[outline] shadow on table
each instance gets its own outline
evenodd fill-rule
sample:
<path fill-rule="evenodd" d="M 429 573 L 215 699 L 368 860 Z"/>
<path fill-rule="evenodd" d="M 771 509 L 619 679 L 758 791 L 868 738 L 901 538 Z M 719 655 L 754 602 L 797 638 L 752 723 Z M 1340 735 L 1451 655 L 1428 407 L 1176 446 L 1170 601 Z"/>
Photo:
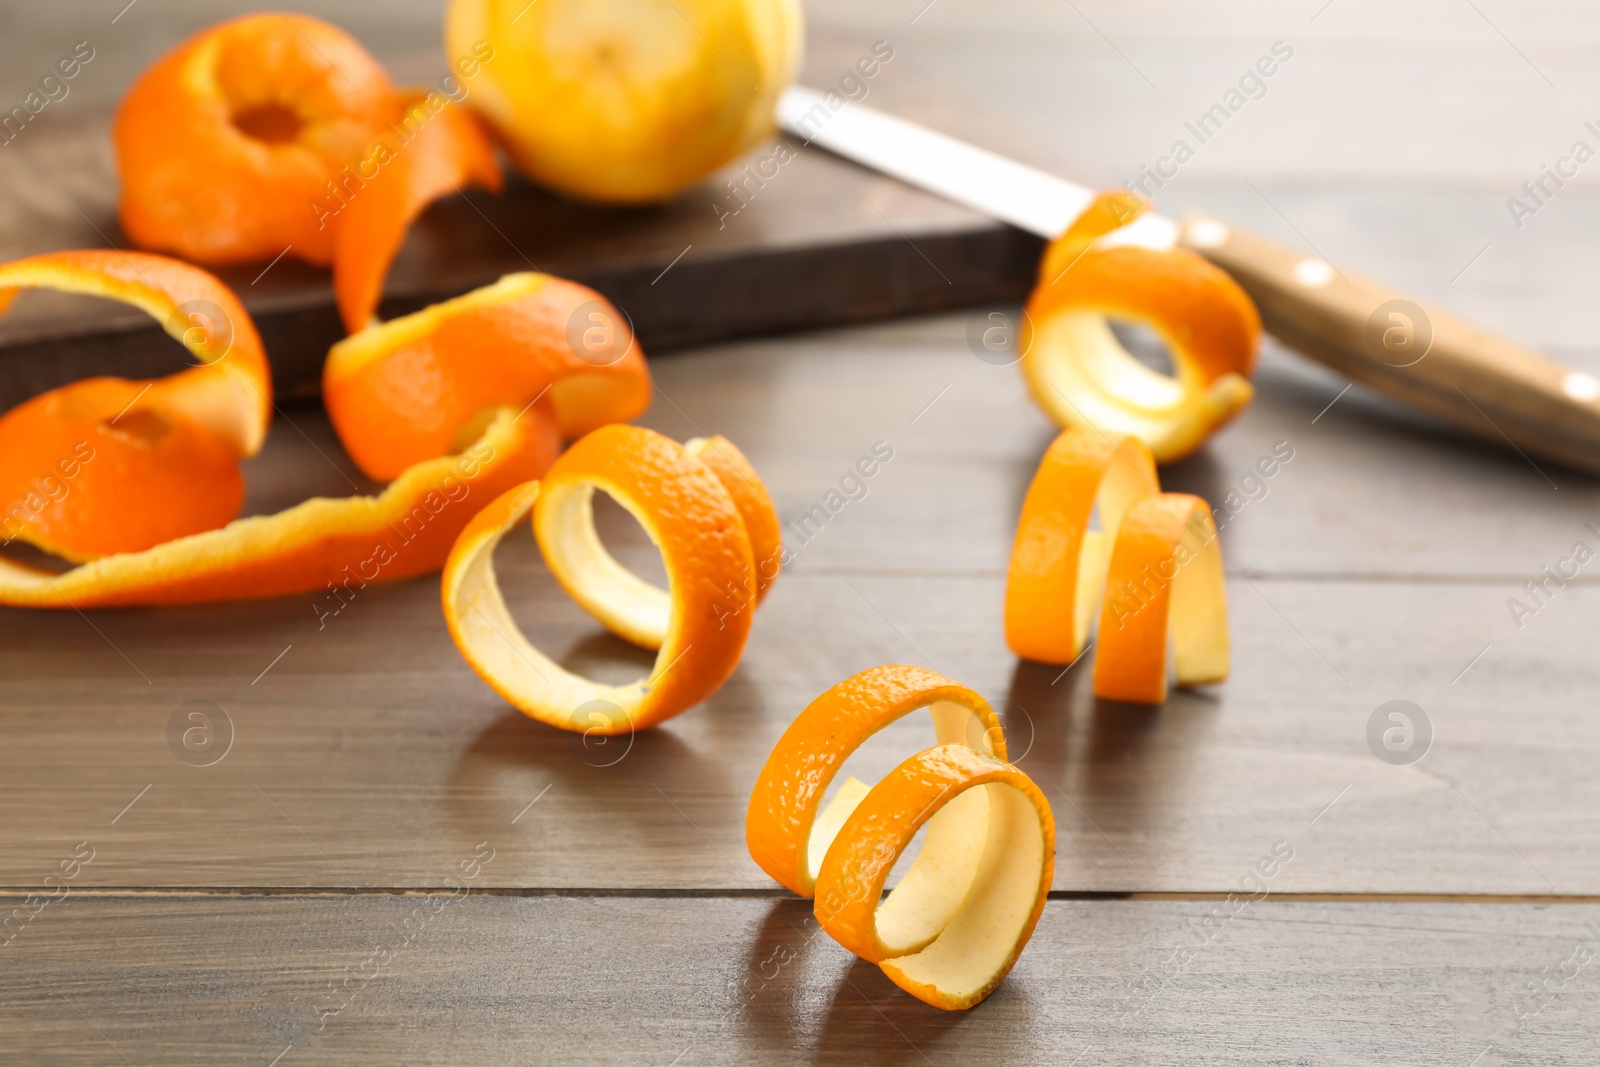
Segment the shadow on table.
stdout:
<path fill-rule="evenodd" d="M 1205 692 L 1175 692 L 1166 704 L 1156 708 L 1097 699 L 1092 693 L 1092 647 L 1070 670 L 1021 660 L 1014 667 L 1003 716 L 1012 759 L 1040 785 L 1056 810 L 1058 849 L 1055 887 L 1063 889 L 1151 889 L 1152 866 L 1137 862 L 1135 843 L 1142 832 L 1159 825 L 1185 787 L 1192 762 L 1185 755 L 1219 710 L 1216 696 Z M 1105 874 L 1087 874 L 1070 866 L 1079 857 L 1105 870 Z M 1085 856 L 1085 841 L 1098 857 Z"/>
<path fill-rule="evenodd" d="M 749 1044 L 794 1058 L 807 1054 L 813 1062 L 894 1065 L 924 1064 L 974 1026 L 990 1033 L 997 1014 L 1006 1016 L 1026 1006 L 1023 994 L 1004 985 L 980 1006 L 965 1012 L 944 1011 L 923 1003 L 894 985 L 877 966 L 850 955 L 815 924 L 809 900 L 786 899 L 773 903 L 748 951 L 747 972 L 740 981 L 742 1004 L 738 1016 Z"/>
<path fill-rule="evenodd" d="M 498 817 L 498 793 L 532 797 L 542 788 L 559 798 L 565 815 L 557 837 L 574 849 L 591 830 L 597 837 L 603 825 L 630 824 L 632 835 L 664 847 L 681 835 L 699 846 L 701 828 L 722 836 L 712 816 L 696 810 L 703 798 L 725 798 L 732 789 L 724 761 L 704 755 L 666 725 L 613 736 L 559 729 L 526 717 L 485 689 L 484 702 L 500 702 L 503 711 L 462 750 L 452 770 L 448 795 L 452 815 L 466 827 L 490 827 Z M 648 671 L 655 654 L 626 644 L 606 632 L 580 639 L 559 661 L 566 669 L 589 676 Z M 518 830 L 539 833 L 528 820 Z M 547 839 L 541 845 L 557 846 L 557 839 Z"/>

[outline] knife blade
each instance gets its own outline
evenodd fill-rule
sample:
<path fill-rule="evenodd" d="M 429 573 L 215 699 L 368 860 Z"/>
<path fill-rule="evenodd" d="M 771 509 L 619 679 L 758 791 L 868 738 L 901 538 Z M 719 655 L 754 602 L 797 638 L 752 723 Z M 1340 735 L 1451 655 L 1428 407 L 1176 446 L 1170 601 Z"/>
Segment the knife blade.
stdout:
<path fill-rule="evenodd" d="M 1202 255 L 1233 276 L 1256 303 L 1266 330 L 1285 344 L 1351 378 L 1488 439 L 1511 445 L 1542 474 L 1529 452 L 1600 474 L 1600 377 L 1571 368 L 1373 280 L 1339 268 L 1314 255 L 1202 215 L 1177 221 L 1149 213 L 1101 242 L 1164 249 L 1182 246 Z M 794 85 L 781 94 L 776 110 L 779 126 L 796 138 L 1040 236 L 1054 238 L 1092 201 L 1092 189 L 836 95 Z"/>

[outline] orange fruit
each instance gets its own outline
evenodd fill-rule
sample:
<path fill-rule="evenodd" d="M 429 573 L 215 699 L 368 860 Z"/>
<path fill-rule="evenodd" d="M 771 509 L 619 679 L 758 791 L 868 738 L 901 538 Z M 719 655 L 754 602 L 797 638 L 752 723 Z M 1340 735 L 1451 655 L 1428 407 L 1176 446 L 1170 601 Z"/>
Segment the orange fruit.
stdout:
<path fill-rule="evenodd" d="M 1131 246 L 1097 247 L 1095 241 L 1134 220 L 1148 205 L 1138 194 L 1120 190 L 1101 195 L 1044 253 L 1039 281 L 1026 306 L 1027 321 L 1021 337 L 1022 369 L 1034 399 L 1061 426 L 1094 426 L 1108 434 L 1137 436 L 1147 444 L 1158 463 L 1171 463 L 1189 454 L 1242 410 L 1254 396 L 1248 378 L 1253 371 L 1261 327 L 1256 309 L 1242 289 L 1223 271 L 1186 249 L 1155 250 Z M 1170 350 L 1176 376 L 1158 373 L 1131 357 L 1111 331 L 1107 318 L 1144 324 L 1160 336 Z"/>
<path fill-rule="evenodd" d="M 1112 552 L 1099 626 L 1094 678 L 1095 695 L 1105 699 L 1148 704 L 1161 704 L 1167 697 L 1169 644 L 1177 683 L 1181 688 L 1225 681 L 1229 671 L 1230 651 L 1223 561 L 1210 509 L 1204 500 L 1188 494 L 1166 493 L 1139 501 L 1125 513 Z"/>
<path fill-rule="evenodd" d="M 1082 653 L 1103 587 L 1107 566 L 1120 521 L 1133 504 L 1160 492 L 1154 460 L 1142 440 L 1128 435 L 1109 436 L 1089 427 L 1072 427 L 1062 432 L 1048 449 L 1025 496 L 1008 570 L 1005 606 L 1005 632 L 1008 645 L 1019 658 L 1062 665 L 1071 663 Z M 1098 507 L 1101 529 L 1090 530 L 1091 513 Z"/>
<path fill-rule="evenodd" d="M 736 668 L 747 640 L 757 598 L 755 555 L 741 508 L 717 472 L 683 446 L 651 430 L 611 424 L 584 436 L 554 463 L 543 479 L 510 490 L 482 511 L 462 533 L 445 564 L 441 599 L 448 628 L 461 654 L 488 685 L 525 714 L 555 727 L 605 736 L 646 728 L 676 715 L 714 693 Z M 573 599 L 618 636 L 659 653 L 649 676 L 623 686 L 603 685 L 570 673 L 528 642 L 510 615 L 495 577 L 492 552 L 503 536 L 532 510 L 534 533 L 554 576 Z M 663 590 L 626 571 L 606 550 L 593 526 L 592 497 L 596 489 L 607 492 L 636 518 L 662 554 L 670 588 Z"/>
<path fill-rule="evenodd" d="M 451 0 L 445 18 L 446 50 L 451 57 L 483 56 L 468 102 L 490 121 L 517 167 L 532 179 L 567 194 L 598 201 L 641 202 L 664 199 L 710 174 L 773 133 L 775 102 L 798 66 L 803 27 L 797 0 L 678 0 L 666 5 L 635 0 L 595 3 L 591 0 Z"/>

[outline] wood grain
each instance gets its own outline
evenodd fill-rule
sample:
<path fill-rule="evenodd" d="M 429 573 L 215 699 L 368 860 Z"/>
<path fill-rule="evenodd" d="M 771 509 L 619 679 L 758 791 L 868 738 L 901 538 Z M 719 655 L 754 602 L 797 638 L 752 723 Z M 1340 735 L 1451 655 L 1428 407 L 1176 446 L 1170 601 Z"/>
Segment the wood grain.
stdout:
<path fill-rule="evenodd" d="M 539 728 L 512 712 L 467 671 L 445 638 L 431 579 L 368 590 L 319 631 L 310 598 L 163 612 L 0 613 L 0 884 L 28 893 L 83 840 L 97 850 L 72 887 L 0 950 L 0 1057 L 30 1063 L 564 1062 L 911 1063 L 1586 1063 L 1596 1045 L 1594 970 L 1552 981 L 1599 920 L 1595 904 L 1268 902 L 1251 904 L 1208 946 L 1194 940 L 1215 900 L 1054 900 L 1013 977 L 980 1009 L 954 1017 L 928 1011 L 804 925 L 809 909 L 772 891 L 742 852 L 743 800 L 773 738 L 805 700 L 852 670 L 883 660 L 924 660 L 976 686 L 1001 708 L 1024 766 L 1049 789 L 1060 829 L 1060 891 L 1224 893 L 1279 840 L 1297 849 L 1271 891 L 1555 896 L 1598 893 L 1593 573 L 1586 571 L 1516 627 L 1505 602 L 1600 523 L 1593 480 L 1469 438 L 1267 346 L 1253 408 L 1190 461 L 1162 472 L 1165 486 L 1238 502 L 1223 531 L 1236 638 L 1234 679 L 1151 712 L 1095 703 L 1082 676 L 1015 664 L 998 640 L 999 589 L 1015 510 L 1052 428 L 1027 401 L 1016 371 L 973 359 L 957 316 L 701 350 L 654 363 L 660 392 L 647 422 L 673 435 L 726 432 L 756 461 L 792 530 L 875 440 L 893 444 L 896 459 L 801 549 L 762 613 L 744 666 L 714 700 L 619 750 Z M 1116 185 L 1155 157 L 1277 37 L 1293 41 L 1297 59 L 1156 198 L 1164 213 L 1209 212 L 1326 256 L 1596 372 L 1600 339 L 1590 307 L 1599 203 L 1580 179 L 1520 230 L 1506 219 L 1505 197 L 1581 134 L 1599 37 L 1588 12 L 1483 6 L 1030 3 L 905 5 L 809 0 L 807 82 L 825 87 L 876 38 L 898 49 L 870 102 L 1095 186 Z M 950 294 L 919 253 L 956 281 L 1026 284 L 1015 245 L 974 244 L 972 218 L 807 158 L 723 232 L 705 202 L 565 228 L 569 210 L 520 188 L 503 202 L 472 196 L 539 266 L 601 264 L 655 350 L 699 336 L 684 328 L 756 329 L 776 280 L 808 271 L 804 292 L 847 296 L 850 316 L 932 307 Z M 197 25 L 242 7 L 144 0 L 119 18 L 62 4 L 0 14 L 0 104 L 31 85 L 33 60 L 90 35 L 102 56 L 28 136 L 49 168 L 20 165 L 22 141 L 0 152 L 0 244 L 33 233 L 40 248 L 83 243 L 107 217 L 109 160 L 94 128 L 136 71 Z M 177 362 L 137 315 L 37 297 L 0 319 L 0 337 L 35 345 L 39 360 L 0 360 L 0 405 L 87 372 L 163 373 Z M 364 489 L 314 410 L 288 406 L 250 477 L 249 513 Z M 570 665 L 617 678 L 646 665 L 559 598 L 523 534 L 500 557 L 523 625 Z M 333 319 L 295 302 L 327 282 L 284 261 L 252 288 L 282 286 L 260 306 L 284 394 L 313 381 Z M 396 266 L 400 299 L 472 280 L 447 270 L 446 248 L 527 263 L 461 199 L 432 211 Z M 297 4 L 352 28 L 404 81 L 429 79 L 437 2 Z M 403 937 L 412 910 L 486 840 L 497 852 L 475 881 L 319 1032 L 330 986 Z M 1411 768 L 1381 764 L 1365 746 L 1367 716 L 1392 696 L 1418 701 L 1437 727 L 1433 751 Z M 167 745 L 172 712 L 193 699 L 217 702 L 233 720 L 234 746 L 212 767 L 185 766 Z M 119 339 L 41 344 L 34 328 L 63 314 Z M 921 220 L 954 246 L 904 245 L 878 212 Z M 922 740 L 909 723 L 863 754 L 867 774 Z M 605 535 L 631 564 L 651 566 L 637 532 L 609 512 Z M 1280 441 L 1296 453 L 1260 490 L 1246 473 Z M 891 247 L 847 270 L 830 241 Z M 815 304 L 784 328 L 838 322 L 839 306 Z M 738 270 L 770 236 L 769 273 Z M 651 300 L 675 283 L 693 300 Z"/>
<path fill-rule="evenodd" d="M 747 450 L 773 491 L 797 560 L 762 610 L 742 668 L 716 697 L 659 730 L 603 746 L 523 720 L 476 679 L 447 640 L 433 578 L 365 590 L 334 617 L 326 596 L 151 612 L 0 613 L 0 686 L 9 743 L 0 750 L 0 867 L 9 885 L 52 862 L 55 849 L 100 831 L 110 836 L 93 885 L 437 885 L 439 857 L 498 830 L 515 833 L 490 878 L 498 886 L 736 888 L 769 885 L 743 850 L 743 808 L 761 762 L 790 718 L 831 683 L 876 662 L 922 662 L 976 687 L 1004 712 L 1023 765 L 1049 788 L 1061 833 L 1057 888 L 1117 891 L 1226 890 L 1258 849 L 1285 837 L 1308 842 L 1284 885 L 1300 892 L 1600 893 L 1600 787 L 1586 770 L 1600 752 L 1592 705 L 1595 584 L 1575 582 L 1517 629 L 1504 603 L 1522 577 L 1569 549 L 1590 494 L 1566 477 L 1561 492 L 1477 443 L 1437 441 L 1400 417 L 1344 400 L 1311 427 L 1325 394 L 1267 375 L 1258 406 L 1167 482 L 1220 500 L 1283 431 L 1297 453 L 1224 528 L 1236 665 L 1230 682 L 1149 712 L 1095 702 L 1084 666 L 1069 672 L 1016 662 L 1000 639 L 1004 565 L 1017 504 L 1052 429 L 1024 397 L 1017 373 L 973 358 L 959 318 L 682 354 L 657 364 L 659 396 L 647 422 L 677 437 L 723 431 Z M 559 592 L 521 531 L 499 556 L 505 588 L 530 636 L 570 664 L 618 680 L 644 672 L 648 659 L 602 632 Z M 314 493 L 350 493 L 336 442 L 319 414 L 300 408 L 279 423 L 251 474 L 250 511 L 274 510 Z M 1413 767 L 1386 766 L 1366 746 L 1367 717 L 1392 697 L 1421 703 L 1438 733 L 1434 750 Z M 235 745 L 216 767 L 190 768 L 168 749 L 167 722 L 186 700 L 214 700 L 233 720 Z M 878 439 L 893 443 L 894 458 L 818 532 L 807 514 Z M 620 556 L 649 574 L 653 555 L 637 528 L 613 510 L 604 527 Z M 874 775 L 927 742 L 925 728 L 908 724 L 868 754 Z M 1527 510 L 1496 533 L 1507 500 Z M 533 801 L 551 820 L 511 820 Z M 1476 448 L 1488 457 L 1471 469 L 1457 452 Z"/>
<path fill-rule="evenodd" d="M 1579 1063 L 1592 1053 L 1597 994 L 1592 962 L 1573 975 L 1575 950 L 1600 948 L 1600 906 L 1385 904 L 1255 902 L 1206 929 L 1201 922 L 1225 904 L 1052 901 L 1012 976 L 988 1001 L 967 1013 L 942 1013 L 913 1000 L 814 928 L 804 901 L 602 897 L 539 899 L 475 895 L 461 897 L 198 896 L 72 897 L 47 907 L 13 940 L 0 975 L 0 1021 L 17 1062 L 120 1063 L 316 1062 L 878 1064 L 1046 1063 L 1455 1064 Z M 1548 996 L 1531 1000 L 1525 986 L 1548 978 Z"/>

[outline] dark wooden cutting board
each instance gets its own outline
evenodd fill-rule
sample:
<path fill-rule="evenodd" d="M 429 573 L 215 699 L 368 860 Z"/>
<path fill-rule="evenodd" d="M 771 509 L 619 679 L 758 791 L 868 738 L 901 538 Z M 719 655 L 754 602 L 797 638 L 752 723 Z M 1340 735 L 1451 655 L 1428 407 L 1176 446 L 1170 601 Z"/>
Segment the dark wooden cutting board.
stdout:
<path fill-rule="evenodd" d="M 500 196 L 476 189 L 437 203 L 416 224 L 391 273 L 379 317 L 390 318 L 486 284 L 511 271 L 542 270 L 592 285 L 629 314 L 647 354 L 735 337 L 843 324 L 1023 299 L 1033 279 L 1041 245 L 1038 239 L 794 141 L 795 156 L 765 183 L 746 182 L 742 201 L 727 189 L 748 160 L 767 158 L 770 144 L 662 205 L 636 208 L 605 207 L 562 199 L 514 176 Z M 110 111 L 104 108 L 43 123 L 0 153 L 0 187 L 19 193 L 12 224 L 0 232 L 0 259 L 67 248 L 133 247 L 116 223 L 116 176 L 109 136 Z M 48 388 L 91 375 L 156 376 L 177 369 L 178 347 L 163 342 L 158 325 L 137 310 L 93 299 L 26 293 L 0 321 L 0 411 Z M 325 352 L 345 334 L 336 314 L 328 271 L 287 258 L 215 271 L 240 295 L 264 337 L 280 397 L 315 394 Z"/>

